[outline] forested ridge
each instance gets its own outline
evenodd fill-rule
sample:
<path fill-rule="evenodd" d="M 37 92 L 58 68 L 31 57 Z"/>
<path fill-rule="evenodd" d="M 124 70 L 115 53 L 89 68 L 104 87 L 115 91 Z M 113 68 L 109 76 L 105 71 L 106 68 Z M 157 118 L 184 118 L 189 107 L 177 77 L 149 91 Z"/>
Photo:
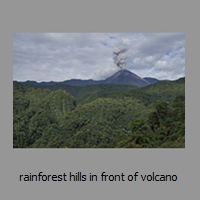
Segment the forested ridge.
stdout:
<path fill-rule="evenodd" d="M 90 85 L 82 87 L 59 84 L 48 86 L 35 86 L 27 85 L 14 81 L 13 84 L 13 147 L 16 148 L 185 148 L 185 77 L 175 81 L 159 82 L 140 88 L 129 85 L 101 84 L 97 85 Z"/>

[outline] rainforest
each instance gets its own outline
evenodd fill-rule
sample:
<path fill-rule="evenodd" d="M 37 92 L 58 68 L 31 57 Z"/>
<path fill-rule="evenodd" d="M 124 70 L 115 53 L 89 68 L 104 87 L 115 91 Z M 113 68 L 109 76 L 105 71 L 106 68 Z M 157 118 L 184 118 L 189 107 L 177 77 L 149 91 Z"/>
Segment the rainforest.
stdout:
<path fill-rule="evenodd" d="M 100 84 L 81 86 L 74 86 L 61 84 L 47 85 L 28 85 L 17 81 L 13 81 L 13 148 L 111 148 L 185 148 L 185 79 L 184 77 L 174 81 L 160 81 L 143 87 L 139 87 L 131 85 L 105 84 Z"/>

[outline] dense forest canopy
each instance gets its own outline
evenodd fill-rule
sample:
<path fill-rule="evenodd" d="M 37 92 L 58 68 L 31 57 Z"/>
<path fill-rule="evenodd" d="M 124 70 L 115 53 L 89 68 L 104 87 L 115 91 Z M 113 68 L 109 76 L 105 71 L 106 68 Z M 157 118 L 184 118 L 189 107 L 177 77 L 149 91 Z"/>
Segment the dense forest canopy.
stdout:
<path fill-rule="evenodd" d="M 50 86 L 35 86 L 27 85 L 14 81 L 13 84 L 13 147 L 16 148 L 185 148 L 185 77 L 175 81 L 159 82 L 140 88 L 130 85 L 102 84 L 84 86 L 83 87 L 58 84 Z"/>

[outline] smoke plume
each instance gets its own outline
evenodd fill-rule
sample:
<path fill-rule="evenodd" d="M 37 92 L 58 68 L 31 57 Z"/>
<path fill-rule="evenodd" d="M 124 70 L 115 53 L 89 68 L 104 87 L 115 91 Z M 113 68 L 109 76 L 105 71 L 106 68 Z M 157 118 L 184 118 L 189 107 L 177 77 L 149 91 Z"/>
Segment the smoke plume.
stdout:
<path fill-rule="evenodd" d="M 115 47 L 114 52 L 113 50 L 113 55 L 114 63 L 119 67 L 122 69 L 126 69 L 126 52 L 128 49 L 124 47 Z"/>

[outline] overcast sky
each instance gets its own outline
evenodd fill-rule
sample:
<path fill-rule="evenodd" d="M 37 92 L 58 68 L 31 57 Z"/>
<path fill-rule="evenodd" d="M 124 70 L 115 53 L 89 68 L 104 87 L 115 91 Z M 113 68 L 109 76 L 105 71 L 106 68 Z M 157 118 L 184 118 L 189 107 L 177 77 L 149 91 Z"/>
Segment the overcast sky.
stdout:
<path fill-rule="evenodd" d="M 141 77 L 153 77 L 159 79 L 167 79 L 174 80 L 179 78 L 185 76 L 185 35 L 182 33 L 112 33 L 15 33 L 13 36 L 13 80 L 21 81 L 34 80 L 38 82 L 45 81 L 62 81 L 70 79 L 90 79 L 99 80 L 104 79 L 112 75 L 120 69 L 115 63 L 113 59 L 113 51 L 117 49 L 126 48 L 127 50 L 124 55 L 127 69 Z"/>

